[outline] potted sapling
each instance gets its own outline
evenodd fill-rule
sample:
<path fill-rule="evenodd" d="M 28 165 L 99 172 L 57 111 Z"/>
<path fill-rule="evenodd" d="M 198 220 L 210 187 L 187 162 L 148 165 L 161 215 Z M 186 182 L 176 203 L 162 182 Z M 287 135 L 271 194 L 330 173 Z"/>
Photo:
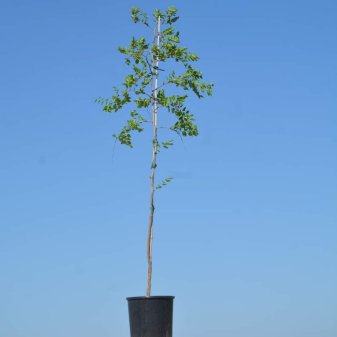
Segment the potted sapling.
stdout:
<path fill-rule="evenodd" d="M 141 9 L 133 7 L 131 13 L 132 22 L 143 24 L 145 32 L 150 32 L 150 40 L 143 36 L 139 38 L 132 37 L 128 46 L 118 48 L 130 70 L 120 88 L 114 87 L 114 92 L 110 98 L 99 97 L 95 100 L 101 105 L 104 112 L 122 112 L 128 115 L 125 124 L 118 132 L 112 135 L 118 142 L 132 148 L 133 144 L 132 133 L 140 133 L 147 129 L 152 135 L 152 139 L 149 149 L 152 154 L 150 170 L 150 187 L 147 247 L 147 284 L 145 296 L 127 297 L 128 302 L 131 337 L 172 337 L 173 296 L 153 296 L 151 292 L 152 280 L 152 246 L 155 209 L 155 196 L 157 191 L 169 183 L 173 179 L 169 177 L 158 183 L 156 179 L 157 159 L 160 150 L 170 148 L 175 142 L 169 138 L 163 139 L 160 131 L 165 128 L 179 138 L 198 135 L 198 130 L 193 113 L 189 110 L 186 104 L 189 92 L 199 98 L 212 95 L 213 84 L 204 82 L 202 74 L 193 64 L 200 58 L 181 45 L 179 32 L 175 27 L 178 17 L 176 8 L 170 6 L 166 11 L 154 10 L 151 21 Z M 171 126 L 161 126 L 160 122 L 166 114 L 170 115 Z M 146 117 L 150 110 L 150 117 Z"/>

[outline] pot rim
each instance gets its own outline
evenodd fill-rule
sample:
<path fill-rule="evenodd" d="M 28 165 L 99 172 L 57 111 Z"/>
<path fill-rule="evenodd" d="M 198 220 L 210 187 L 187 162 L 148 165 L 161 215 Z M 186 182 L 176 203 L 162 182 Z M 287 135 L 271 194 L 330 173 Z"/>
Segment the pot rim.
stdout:
<path fill-rule="evenodd" d="M 152 296 L 148 297 L 144 296 L 138 296 L 134 297 L 126 297 L 127 301 L 140 300 L 150 300 L 163 299 L 167 300 L 172 299 L 172 300 L 176 297 L 174 296 Z"/>

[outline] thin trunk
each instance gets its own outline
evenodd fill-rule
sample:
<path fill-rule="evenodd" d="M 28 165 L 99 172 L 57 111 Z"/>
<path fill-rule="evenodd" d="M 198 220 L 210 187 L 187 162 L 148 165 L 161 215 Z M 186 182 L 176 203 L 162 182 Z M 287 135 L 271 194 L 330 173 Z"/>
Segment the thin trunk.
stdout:
<path fill-rule="evenodd" d="M 148 271 L 147 276 L 147 287 L 146 296 L 149 297 L 151 296 L 152 266 L 152 249 L 153 233 L 153 229 L 154 209 L 155 211 L 154 203 L 155 181 L 155 172 L 157 164 L 157 154 L 158 150 L 157 131 L 158 125 L 157 121 L 158 107 L 157 103 L 158 85 L 158 71 L 159 61 L 158 57 L 154 60 L 155 66 L 154 65 L 153 86 L 153 90 L 154 98 L 152 106 L 152 114 L 153 136 L 153 144 L 152 159 L 150 179 L 150 212 L 148 229 L 147 250 Z M 160 16 L 157 20 L 156 37 L 156 44 L 159 49 L 160 45 Z"/>

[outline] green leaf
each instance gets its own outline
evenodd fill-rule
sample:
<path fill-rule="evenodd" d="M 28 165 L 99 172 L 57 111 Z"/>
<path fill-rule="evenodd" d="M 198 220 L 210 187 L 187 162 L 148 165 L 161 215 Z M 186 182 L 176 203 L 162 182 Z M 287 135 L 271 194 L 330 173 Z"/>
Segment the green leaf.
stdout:
<path fill-rule="evenodd" d="M 137 108 L 147 108 L 150 104 L 150 99 L 142 97 L 139 98 L 133 101 L 136 103 Z"/>
<path fill-rule="evenodd" d="M 128 54 L 128 51 L 130 51 L 126 48 L 122 47 L 118 47 L 118 51 L 123 54 Z"/>
<path fill-rule="evenodd" d="M 168 39 L 168 40 L 173 42 L 178 43 L 180 42 L 180 40 L 178 36 L 174 35 L 175 36 L 170 36 Z"/>
<path fill-rule="evenodd" d="M 165 16 L 164 14 L 159 11 L 161 10 L 155 9 L 154 13 L 153 15 L 156 20 L 158 19 L 158 17 L 164 18 Z"/>
<path fill-rule="evenodd" d="M 161 146 L 165 148 L 166 149 L 168 149 L 171 145 L 172 147 L 174 143 L 173 140 L 167 140 L 169 141 L 165 141 L 161 143 Z"/>
<path fill-rule="evenodd" d="M 169 177 L 169 178 L 164 179 L 160 184 L 156 185 L 155 190 L 158 190 L 162 188 L 167 185 L 167 184 L 173 180 L 173 177 Z"/>
<path fill-rule="evenodd" d="M 132 19 L 134 23 L 137 23 L 139 21 L 139 17 L 140 9 L 136 7 L 132 7 L 131 14 Z"/>
<path fill-rule="evenodd" d="M 125 80 L 123 84 L 128 88 L 132 87 L 136 82 L 137 81 L 135 77 L 132 75 L 127 75 L 125 78 Z"/>
<path fill-rule="evenodd" d="M 169 27 L 167 28 L 164 30 L 163 30 L 161 34 L 163 35 L 161 36 L 172 35 L 174 33 L 174 29 L 173 27 Z"/>
<path fill-rule="evenodd" d="M 171 16 L 177 13 L 177 9 L 175 7 L 171 6 L 167 9 L 167 15 Z"/>

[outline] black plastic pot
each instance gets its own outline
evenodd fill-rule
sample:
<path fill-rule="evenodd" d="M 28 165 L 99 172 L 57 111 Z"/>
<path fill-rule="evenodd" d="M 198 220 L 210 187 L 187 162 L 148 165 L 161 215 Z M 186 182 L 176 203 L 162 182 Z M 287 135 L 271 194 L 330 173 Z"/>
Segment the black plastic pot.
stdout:
<path fill-rule="evenodd" d="M 129 320 L 130 322 L 130 333 L 131 337 L 172 337 L 173 307 L 173 302 L 174 296 L 153 296 L 149 297 L 128 297 Z"/>

